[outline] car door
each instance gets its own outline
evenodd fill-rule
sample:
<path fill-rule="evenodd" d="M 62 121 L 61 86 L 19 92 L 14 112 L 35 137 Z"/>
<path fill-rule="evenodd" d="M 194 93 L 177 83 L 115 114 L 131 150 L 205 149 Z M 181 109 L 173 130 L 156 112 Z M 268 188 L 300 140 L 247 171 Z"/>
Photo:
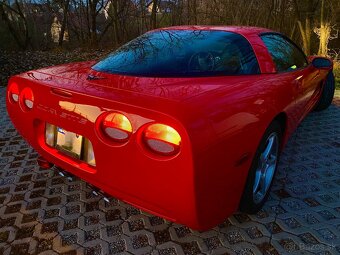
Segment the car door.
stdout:
<path fill-rule="evenodd" d="M 321 92 L 321 79 L 319 75 L 319 71 L 311 65 L 309 65 L 305 55 L 292 41 L 280 34 L 272 33 L 266 33 L 261 35 L 261 38 L 265 44 L 276 66 L 277 75 L 280 75 L 280 80 L 290 87 L 286 89 L 293 90 L 295 97 L 294 117 L 299 123 L 311 109 L 314 105 L 319 93 Z"/>

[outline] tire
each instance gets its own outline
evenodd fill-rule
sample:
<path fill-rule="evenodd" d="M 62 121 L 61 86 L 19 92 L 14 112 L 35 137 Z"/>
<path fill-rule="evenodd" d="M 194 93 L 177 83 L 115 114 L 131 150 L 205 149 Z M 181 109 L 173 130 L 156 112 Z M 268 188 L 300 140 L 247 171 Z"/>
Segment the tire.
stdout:
<path fill-rule="evenodd" d="M 314 110 L 317 111 L 321 111 L 327 109 L 331 104 L 334 96 L 335 88 L 335 80 L 334 76 L 333 71 L 330 71 L 327 76 L 322 92 L 321 96 Z"/>
<path fill-rule="evenodd" d="M 256 152 L 250 169 L 248 175 L 245 187 L 242 196 L 239 207 L 240 211 L 247 213 L 254 214 L 258 212 L 262 207 L 268 198 L 274 177 L 276 172 L 279 159 L 280 149 L 282 137 L 282 127 L 278 121 L 274 120 L 269 126 L 265 132 L 260 143 Z M 265 157 L 265 152 L 272 140 L 271 139 L 275 140 L 273 146 L 273 154 L 266 159 Z M 260 173 L 266 172 L 265 177 L 267 178 L 259 178 Z M 275 162 L 271 162 L 274 160 L 274 153 L 276 156 Z M 271 166 L 266 168 L 267 165 Z M 266 185 L 266 188 L 262 187 Z"/>

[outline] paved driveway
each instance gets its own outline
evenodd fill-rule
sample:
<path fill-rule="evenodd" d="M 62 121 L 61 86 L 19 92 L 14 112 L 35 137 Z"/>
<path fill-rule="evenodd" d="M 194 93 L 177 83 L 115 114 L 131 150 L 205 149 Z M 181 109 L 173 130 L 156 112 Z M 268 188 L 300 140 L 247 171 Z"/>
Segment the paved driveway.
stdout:
<path fill-rule="evenodd" d="M 237 213 L 215 228 L 206 232 L 198 232 L 145 213 L 122 202 L 114 199 L 108 204 L 100 197 L 94 196 L 82 180 L 69 181 L 52 170 L 40 170 L 35 161 L 37 154 L 29 147 L 12 126 L 6 113 L 4 98 L 4 89 L 0 89 L 0 254 L 112 254 L 121 253 L 170 255 L 175 254 L 284 254 L 288 253 L 303 254 L 340 254 L 340 98 L 327 111 L 310 114 L 291 139 L 283 154 L 270 198 L 261 212 L 255 215 Z"/>

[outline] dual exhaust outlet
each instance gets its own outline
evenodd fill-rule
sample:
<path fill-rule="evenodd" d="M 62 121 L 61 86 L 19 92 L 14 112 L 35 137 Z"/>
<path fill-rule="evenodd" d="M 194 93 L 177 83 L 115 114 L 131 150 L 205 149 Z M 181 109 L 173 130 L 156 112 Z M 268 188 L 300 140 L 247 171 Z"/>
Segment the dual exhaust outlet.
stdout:
<path fill-rule="evenodd" d="M 57 171 L 60 176 L 64 177 L 70 182 L 74 181 L 75 177 L 75 176 L 65 171 L 51 163 L 41 156 L 39 156 L 37 160 L 37 162 L 40 168 L 45 169 L 49 169 L 53 168 Z M 94 196 L 102 196 L 104 201 L 107 203 L 110 203 L 111 199 L 109 195 L 103 191 L 92 185 L 93 184 L 86 183 L 86 187 L 89 188 Z"/>

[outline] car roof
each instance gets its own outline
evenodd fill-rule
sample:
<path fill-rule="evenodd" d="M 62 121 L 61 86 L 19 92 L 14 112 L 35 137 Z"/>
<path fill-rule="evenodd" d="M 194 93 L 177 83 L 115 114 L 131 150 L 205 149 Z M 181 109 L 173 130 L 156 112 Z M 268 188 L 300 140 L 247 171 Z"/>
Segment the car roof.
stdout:
<path fill-rule="evenodd" d="M 157 29 L 158 30 L 206 30 L 223 31 L 232 32 L 245 35 L 258 34 L 271 32 L 275 32 L 271 30 L 264 28 L 259 27 L 241 26 L 211 26 L 191 25 L 187 25 L 183 26 L 176 26 L 168 27 Z"/>

